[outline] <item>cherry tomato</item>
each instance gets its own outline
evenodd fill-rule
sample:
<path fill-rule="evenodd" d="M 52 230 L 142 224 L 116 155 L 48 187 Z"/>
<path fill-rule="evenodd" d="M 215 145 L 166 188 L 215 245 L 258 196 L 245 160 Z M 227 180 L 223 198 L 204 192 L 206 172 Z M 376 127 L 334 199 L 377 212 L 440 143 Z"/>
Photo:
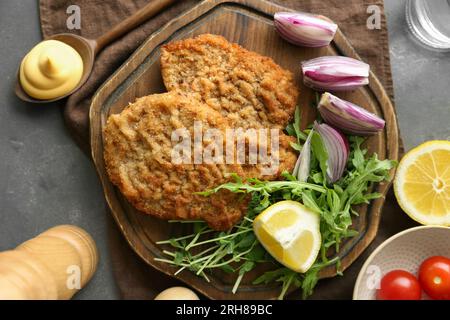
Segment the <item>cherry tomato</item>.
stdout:
<path fill-rule="evenodd" d="M 425 260 L 421 265 L 419 271 L 419 280 L 422 287 L 429 297 L 433 299 L 444 300 L 450 300 L 450 259 L 442 256 L 434 256 Z"/>
<path fill-rule="evenodd" d="M 406 271 L 402 270 L 393 270 L 386 274 L 381 280 L 380 287 L 377 292 L 377 299 L 382 300 L 420 300 L 421 296 L 421 287 L 419 282 L 417 278 L 412 274 Z"/>

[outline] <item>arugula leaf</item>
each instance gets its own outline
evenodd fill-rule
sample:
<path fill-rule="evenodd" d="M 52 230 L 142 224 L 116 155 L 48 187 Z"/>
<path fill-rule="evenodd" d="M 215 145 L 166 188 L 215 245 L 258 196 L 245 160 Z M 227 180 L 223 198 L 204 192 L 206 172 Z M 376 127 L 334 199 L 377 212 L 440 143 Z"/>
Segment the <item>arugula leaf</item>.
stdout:
<path fill-rule="evenodd" d="M 275 281 L 285 274 L 288 269 L 284 268 L 280 268 L 275 270 L 266 272 L 253 281 L 253 284 L 260 284 L 262 283 L 267 284 L 273 281 Z"/>
<path fill-rule="evenodd" d="M 290 146 L 295 150 L 299 152 L 302 150 L 301 144 L 300 146 L 298 143 L 290 142 Z"/>
<path fill-rule="evenodd" d="M 365 164 L 364 154 L 362 150 L 361 149 L 361 144 L 363 143 L 364 139 L 361 137 L 350 137 L 349 139 L 352 144 L 353 149 L 352 147 L 351 149 L 352 151 L 350 155 L 351 162 L 358 173 L 359 172 L 363 172 L 364 170 L 364 162 Z"/>
<path fill-rule="evenodd" d="M 221 265 L 220 269 L 227 273 L 234 273 L 235 271 L 236 270 L 229 265 L 227 264 L 222 266 Z"/>
<path fill-rule="evenodd" d="M 236 175 L 234 174 L 231 176 L 235 178 L 235 182 L 225 183 L 213 189 L 207 190 L 203 192 L 198 192 L 195 194 L 206 196 L 216 193 L 223 189 L 236 193 L 251 193 L 258 192 L 263 196 L 268 199 L 271 193 L 281 190 L 291 190 L 294 192 L 299 191 L 303 189 L 309 189 L 314 190 L 320 192 L 325 192 L 325 189 L 323 187 L 310 183 L 291 180 L 292 181 L 262 181 L 258 179 L 254 178 L 250 179 L 249 178 L 247 182 L 243 182 L 242 179 L 236 179 Z"/>
<path fill-rule="evenodd" d="M 322 209 L 320 207 L 317 203 L 317 199 L 316 199 L 314 194 L 311 192 L 307 190 L 302 193 L 302 201 L 305 206 L 318 213 L 322 213 Z"/>
<path fill-rule="evenodd" d="M 297 143 L 295 144 L 291 144 L 295 150 L 300 151 L 301 149 L 301 141 L 305 141 L 307 139 L 307 135 L 301 131 L 300 127 L 301 125 L 301 113 L 300 108 L 301 107 L 297 106 L 295 111 L 294 118 L 294 122 L 287 125 L 286 130 L 288 134 L 288 135 L 293 136 L 297 138 Z"/>
<path fill-rule="evenodd" d="M 323 143 L 322 139 L 318 133 L 314 132 L 312 137 L 311 140 L 311 147 L 312 153 L 317 160 L 318 160 L 320 168 L 322 173 L 322 177 L 326 177 L 328 165 L 327 164 L 328 158 L 328 154 L 326 149 Z"/>
<path fill-rule="evenodd" d="M 321 269 L 322 268 L 315 267 L 311 267 L 305 274 L 302 280 L 301 281 L 302 295 L 302 299 L 306 299 L 309 296 L 313 294 L 313 291 L 319 279 L 318 274 Z"/>
<path fill-rule="evenodd" d="M 294 123 L 289 123 L 286 127 L 285 129 L 286 133 L 290 136 L 292 136 L 296 137 L 296 132 L 294 128 Z"/>

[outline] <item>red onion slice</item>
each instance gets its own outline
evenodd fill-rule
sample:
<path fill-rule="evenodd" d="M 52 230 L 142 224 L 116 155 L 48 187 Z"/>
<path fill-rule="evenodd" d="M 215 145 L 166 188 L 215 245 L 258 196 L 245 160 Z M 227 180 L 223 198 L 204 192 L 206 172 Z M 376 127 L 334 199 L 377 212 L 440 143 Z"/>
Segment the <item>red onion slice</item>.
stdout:
<path fill-rule="evenodd" d="M 347 162 L 349 154 L 349 146 L 346 137 L 337 130 L 330 126 L 324 123 L 320 124 L 315 121 L 314 127 L 315 131 L 319 134 L 321 138 L 325 148 L 328 154 L 327 167 L 327 171 L 326 173 L 328 182 L 333 183 L 339 180 L 342 176 L 344 172 Z"/>
<path fill-rule="evenodd" d="M 318 109 L 324 121 L 332 126 L 341 130 L 346 133 L 363 136 L 372 135 L 384 129 L 385 121 L 377 116 L 358 106 L 350 102 L 346 101 L 326 92 L 327 93 L 322 94 L 320 101 L 318 105 Z"/>
<path fill-rule="evenodd" d="M 292 44 L 309 47 L 320 47 L 327 46 L 332 41 L 337 30 L 338 26 L 329 19 L 323 16 L 310 14 L 301 12 L 279 12 L 274 15 L 274 24 L 281 37 Z"/>
<path fill-rule="evenodd" d="M 362 61 L 342 56 L 325 56 L 305 61 L 303 61 L 301 65 L 302 66 L 303 80 L 305 85 L 317 90 L 326 91 L 336 91 L 353 90 L 370 82 L 368 81 L 370 66 Z"/>

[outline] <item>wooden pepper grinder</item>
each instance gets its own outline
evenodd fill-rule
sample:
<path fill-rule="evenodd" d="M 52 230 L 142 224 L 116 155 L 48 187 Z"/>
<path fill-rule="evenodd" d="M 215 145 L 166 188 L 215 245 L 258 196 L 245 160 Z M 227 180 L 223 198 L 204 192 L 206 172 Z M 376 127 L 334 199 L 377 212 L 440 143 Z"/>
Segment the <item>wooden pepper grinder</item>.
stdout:
<path fill-rule="evenodd" d="M 86 285 L 95 272 L 98 261 L 98 252 L 94 241 L 90 235 L 82 229 L 71 225 L 63 225 L 54 227 L 23 243 L 14 250 L 0 252 L 0 299 L 69 299 L 77 292 Z"/>

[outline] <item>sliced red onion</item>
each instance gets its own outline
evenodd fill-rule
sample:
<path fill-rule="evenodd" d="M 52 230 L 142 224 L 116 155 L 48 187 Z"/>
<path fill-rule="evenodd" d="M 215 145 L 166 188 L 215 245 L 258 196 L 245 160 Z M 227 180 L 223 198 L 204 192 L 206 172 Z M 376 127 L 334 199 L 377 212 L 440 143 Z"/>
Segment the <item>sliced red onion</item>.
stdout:
<path fill-rule="evenodd" d="M 314 128 L 321 138 L 325 148 L 328 154 L 327 167 L 327 180 L 331 183 L 338 181 L 342 176 L 344 172 L 347 162 L 349 154 L 349 146 L 346 137 L 337 130 L 330 126 L 324 123 L 320 124 L 315 121 Z"/>
<path fill-rule="evenodd" d="M 329 19 L 323 16 L 310 14 L 301 12 L 279 12 L 274 15 L 274 24 L 281 37 L 293 44 L 308 47 L 320 47 L 327 46 L 332 41 L 337 30 L 338 26 Z"/>
<path fill-rule="evenodd" d="M 302 147 L 301 151 L 296 163 L 293 171 L 293 175 L 296 176 L 298 181 L 306 182 L 309 176 L 310 172 L 311 145 L 311 140 L 314 130 L 311 130 L 303 146 Z"/>
<path fill-rule="evenodd" d="M 370 82 L 368 81 L 370 66 L 362 61 L 351 58 L 340 56 L 324 56 L 321 57 L 302 62 L 302 66 L 303 80 L 305 85 L 317 90 L 326 91 L 338 91 L 353 90 Z"/>
<path fill-rule="evenodd" d="M 358 106 L 350 102 L 346 101 L 326 92 L 327 93 L 322 94 L 318 107 L 318 109 L 324 121 L 334 127 L 338 128 L 344 132 L 350 134 L 366 136 L 375 134 L 383 129 L 385 125 L 385 121 L 377 116 Z"/>

